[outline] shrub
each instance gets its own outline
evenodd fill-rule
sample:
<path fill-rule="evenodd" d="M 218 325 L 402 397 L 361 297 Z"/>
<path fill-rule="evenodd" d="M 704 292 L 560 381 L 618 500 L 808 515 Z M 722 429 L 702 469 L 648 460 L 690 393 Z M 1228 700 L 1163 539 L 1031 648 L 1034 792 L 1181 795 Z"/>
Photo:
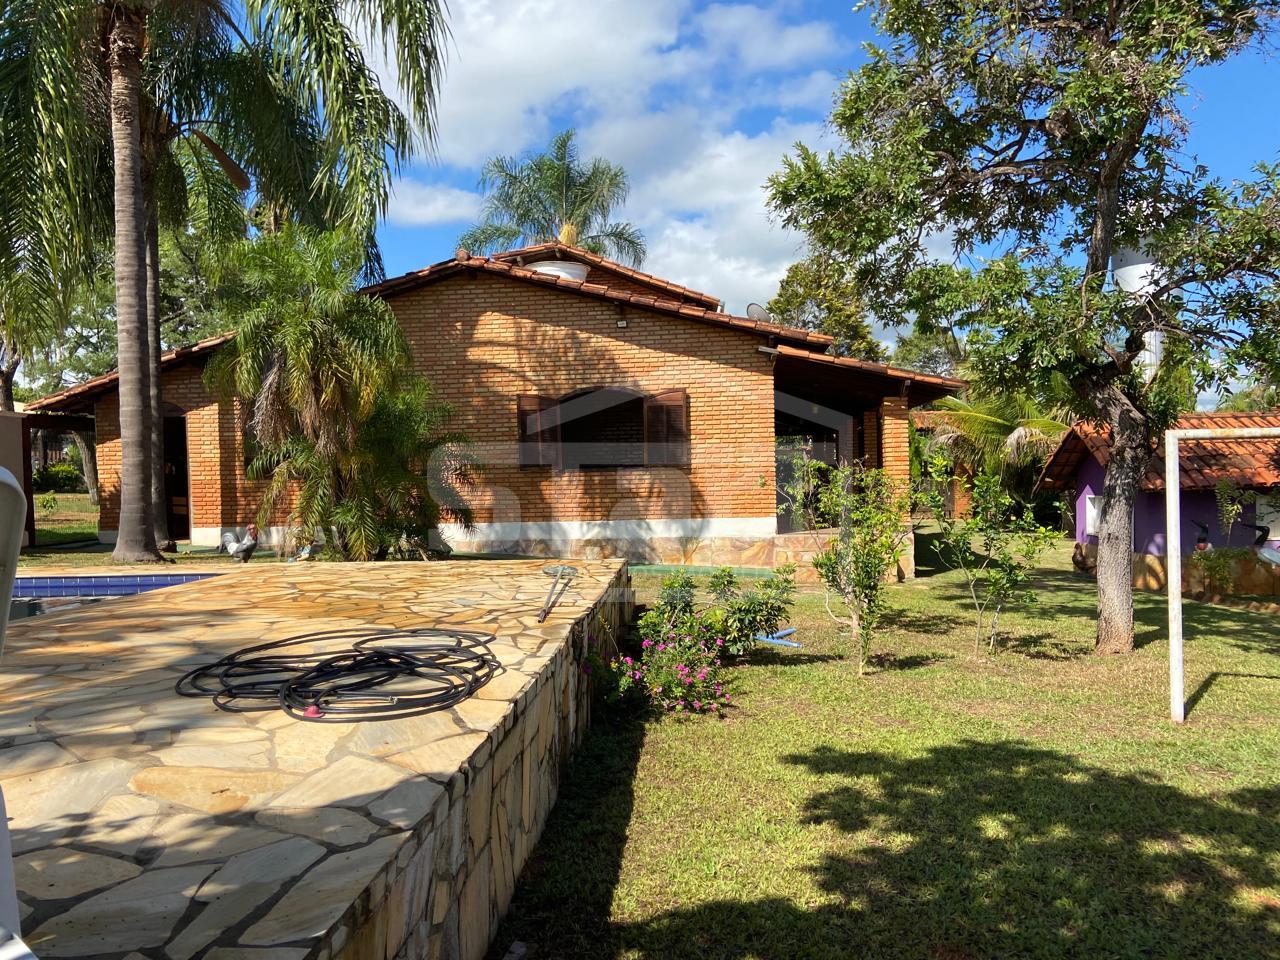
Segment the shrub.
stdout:
<path fill-rule="evenodd" d="M 82 492 L 85 488 L 83 477 L 74 466 L 66 462 L 51 464 L 34 472 L 32 478 L 33 489 L 58 493 Z"/>
<path fill-rule="evenodd" d="M 676 624 L 693 615 L 696 586 L 692 577 L 686 572 L 680 571 L 664 579 L 659 590 L 657 608 L 662 614 L 665 621 L 670 624 Z"/>
<path fill-rule="evenodd" d="M 713 637 L 702 618 L 693 615 L 687 622 L 692 629 L 668 631 L 655 638 L 644 638 L 639 659 L 628 656 L 615 660 L 612 665 L 618 678 L 618 693 L 624 696 L 633 692 L 641 694 L 655 707 L 669 713 L 719 714 L 731 699 L 724 689 L 721 653 L 723 638 Z"/>
<path fill-rule="evenodd" d="M 1040 557 L 1060 536 L 1055 530 L 1038 525 L 1030 507 L 1015 508 L 1014 500 L 1003 488 L 998 477 L 983 474 L 969 484 L 972 500 L 971 516 L 964 518 L 948 517 L 941 497 L 936 493 L 924 495 L 940 528 L 939 557 L 948 567 L 960 571 L 965 579 L 975 616 L 975 652 L 986 642 L 989 651 L 996 648 L 1000 615 L 1009 605 L 1032 605 L 1039 599 L 1031 585 L 1031 572 Z M 948 477 L 945 463 L 936 459 L 928 467 L 936 491 Z"/>
<path fill-rule="evenodd" d="M 53 513 L 57 510 L 59 503 L 56 494 L 49 492 L 41 495 L 38 501 L 38 505 L 40 512 L 48 515 Z"/>
<path fill-rule="evenodd" d="M 708 590 L 722 607 L 706 610 L 706 617 L 719 631 L 724 641 L 725 652 L 732 657 L 742 656 L 757 644 L 756 636 L 771 634 L 778 630 L 793 604 L 795 590 L 794 577 L 795 567 L 791 565 L 779 568 L 751 590 L 742 591 L 731 568 L 723 568 L 712 575 L 708 583 Z"/>
<path fill-rule="evenodd" d="M 810 520 L 810 527 L 835 526 L 836 533 L 812 562 L 826 590 L 826 607 L 833 620 L 847 629 L 857 651 L 856 670 L 862 676 L 875 633 L 885 610 L 884 588 L 887 576 L 902 556 L 914 531 L 909 522 L 912 500 L 909 490 L 882 470 L 843 465 L 831 470 L 828 483 L 820 489 Z"/>

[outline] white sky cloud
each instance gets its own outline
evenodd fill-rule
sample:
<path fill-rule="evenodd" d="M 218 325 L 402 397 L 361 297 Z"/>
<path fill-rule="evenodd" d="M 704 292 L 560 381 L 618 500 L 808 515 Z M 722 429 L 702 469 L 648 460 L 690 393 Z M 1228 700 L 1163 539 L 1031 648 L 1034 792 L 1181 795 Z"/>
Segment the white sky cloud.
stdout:
<path fill-rule="evenodd" d="M 630 176 L 633 191 L 621 215 L 644 229 L 650 249 L 644 269 L 722 297 L 730 309 L 740 313 L 749 301 L 768 301 L 787 266 L 798 257 L 802 238 L 771 223 L 765 208 L 765 182 L 798 139 L 820 148 L 828 139 L 822 122 L 838 82 L 832 67 L 844 56 L 834 25 L 822 19 L 798 17 L 792 0 L 783 9 L 750 3 L 698 6 L 691 0 L 476 0 L 451 6 L 452 45 L 440 102 L 437 169 L 420 166 L 397 187 L 388 220 L 399 226 L 460 224 L 474 218 L 479 198 L 459 186 L 493 153 L 516 154 L 542 147 L 554 132 L 572 124 L 578 128 L 582 153 L 623 164 Z"/>
<path fill-rule="evenodd" d="M 395 224 L 411 226 L 427 226 L 458 223 L 469 223 L 476 218 L 480 210 L 482 199 L 478 193 L 447 186 L 426 184 L 410 178 L 402 178 L 395 184 L 388 205 L 387 220 Z"/>
<path fill-rule="evenodd" d="M 804 64 L 836 52 L 840 47 L 831 23 L 816 21 L 795 25 L 783 24 L 776 12 L 751 4 L 731 4 L 717 3 L 697 15 L 698 26 L 709 50 L 732 63 L 737 68 L 750 71 L 791 67 Z"/>

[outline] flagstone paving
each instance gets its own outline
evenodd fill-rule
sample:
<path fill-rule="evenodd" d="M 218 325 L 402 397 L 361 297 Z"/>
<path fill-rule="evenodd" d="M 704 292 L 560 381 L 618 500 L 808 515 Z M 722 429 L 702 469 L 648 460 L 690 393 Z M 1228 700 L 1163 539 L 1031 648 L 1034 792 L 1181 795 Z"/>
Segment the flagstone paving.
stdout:
<path fill-rule="evenodd" d="M 490 829 L 489 798 L 475 790 L 485 775 L 503 780 L 503 811 L 521 809 L 520 776 L 527 816 L 534 745 L 577 722 L 548 712 L 539 734 L 535 716 L 514 747 L 529 752 L 522 773 L 509 777 L 486 758 L 512 752 L 501 738 L 550 665 L 619 581 L 622 562 L 577 562 L 580 573 L 543 625 L 535 620 L 550 585 L 539 560 L 385 564 L 262 565 L 230 570 L 210 579 L 13 623 L 0 662 L 0 782 L 9 811 L 25 937 L 39 957 L 148 958 L 307 958 L 340 954 L 341 937 L 324 938 L 362 895 L 391 899 L 388 890 L 372 888 L 396 860 L 465 861 L 466 853 L 432 850 L 431 821 L 463 816 L 448 799 L 470 762 L 466 804 L 485 807 L 463 831 L 483 845 Z M 177 697 L 172 685 L 187 670 L 237 649 L 305 632 L 364 626 L 469 628 L 492 633 L 503 671 L 473 698 L 446 712 L 400 720 L 313 725 L 271 713 L 226 713 L 207 700 Z M 429 881 L 400 876 L 396 911 Z M 497 852 L 474 871 L 501 870 Z M 341 956 L 382 954 L 354 945 Z M 468 915 L 461 921 L 464 941 L 470 924 L 487 922 Z M 506 819 L 494 813 L 494 830 L 508 831 Z M 571 683 L 557 674 L 556 684 L 572 697 Z M 468 896 L 488 898 L 477 881 Z"/>

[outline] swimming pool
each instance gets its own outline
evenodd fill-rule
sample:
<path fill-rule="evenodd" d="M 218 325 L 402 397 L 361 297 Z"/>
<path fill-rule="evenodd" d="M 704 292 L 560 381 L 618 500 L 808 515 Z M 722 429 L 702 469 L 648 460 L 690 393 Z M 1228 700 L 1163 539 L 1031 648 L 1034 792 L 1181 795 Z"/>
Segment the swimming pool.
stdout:
<path fill-rule="evenodd" d="M 126 596 L 214 577 L 216 573 L 127 574 L 40 576 L 20 576 L 15 579 L 10 609 L 10 620 L 17 620 L 91 603 L 110 597 Z"/>
<path fill-rule="evenodd" d="M 169 574 L 46 576 L 20 576 L 15 579 L 13 599 L 32 599 L 78 597 L 110 597 L 131 595 L 171 586 L 203 580 L 218 575 L 214 573 L 173 573 Z"/>

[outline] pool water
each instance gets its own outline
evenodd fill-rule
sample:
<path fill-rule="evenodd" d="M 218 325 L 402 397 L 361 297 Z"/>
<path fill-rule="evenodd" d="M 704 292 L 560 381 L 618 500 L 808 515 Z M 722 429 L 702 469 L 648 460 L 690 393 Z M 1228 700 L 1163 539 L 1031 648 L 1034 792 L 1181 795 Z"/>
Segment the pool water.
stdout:
<path fill-rule="evenodd" d="M 54 576 L 20 576 L 15 580 L 13 598 L 107 597 L 132 595 L 156 589 L 202 580 L 217 575 L 213 573 L 175 573 L 169 574 Z"/>
<path fill-rule="evenodd" d="M 17 620 L 96 602 L 109 597 L 127 596 L 171 586 L 202 580 L 218 575 L 214 573 L 173 573 L 165 574 L 58 576 L 21 576 L 15 579 L 10 611 L 10 620 Z"/>

